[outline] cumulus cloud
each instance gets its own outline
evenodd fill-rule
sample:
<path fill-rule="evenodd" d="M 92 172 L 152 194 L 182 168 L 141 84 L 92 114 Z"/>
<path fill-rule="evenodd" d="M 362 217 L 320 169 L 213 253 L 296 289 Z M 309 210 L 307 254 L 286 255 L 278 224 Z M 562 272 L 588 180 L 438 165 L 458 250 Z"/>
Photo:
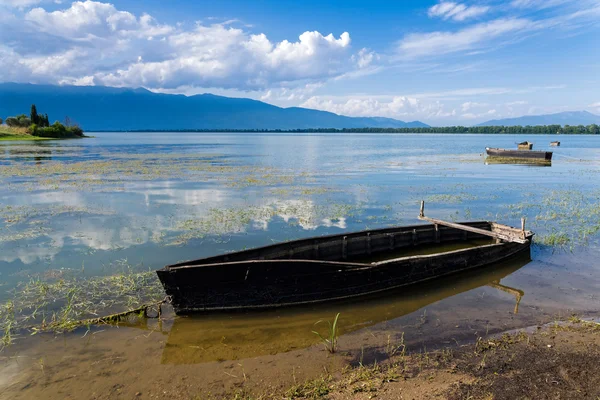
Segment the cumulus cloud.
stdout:
<path fill-rule="evenodd" d="M 350 43 L 349 33 L 344 33 L 337 39 L 330 35 L 324 36 L 318 32 L 304 32 L 296 43 L 285 40 L 279 43 L 271 43 L 264 34 L 256 35 L 248 35 L 240 29 L 229 28 L 221 25 L 207 27 L 200 26 L 193 31 L 170 36 L 167 40 L 168 47 L 178 55 L 170 59 L 151 62 L 136 62 L 110 73 L 97 74 L 95 78 L 98 83 L 114 86 L 136 86 L 172 88 L 183 85 L 190 81 L 199 86 L 211 86 L 256 89 L 268 86 L 274 82 L 282 82 L 309 79 L 319 79 L 337 75 L 345 70 L 341 59 L 347 56 L 346 50 Z"/>
<path fill-rule="evenodd" d="M 357 54 L 352 56 L 352 59 L 360 69 L 368 68 L 375 60 L 379 60 L 380 56 L 376 53 L 366 48 L 362 48 Z"/>
<path fill-rule="evenodd" d="M 153 89 L 172 89 L 184 86 L 257 90 L 297 82 L 301 85 L 343 75 L 354 69 L 366 68 L 378 58 L 375 53 L 363 48 L 354 56 L 351 52 L 351 37 L 346 31 L 336 37 L 315 31 L 304 32 L 294 41 L 273 42 L 264 33 L 255 34 L 234 26 L 236 21 L 206 25 L 199 23 L 187 29 L 184 24 L 170 25 L 161 23 L 148 14 L 137 15 L 117 9 L 113 4 L 87 0 L 75 2 L 68 8 L 50 12 L 40 7 L 32 9 L 14 20 L 0 32 L 0 43 L 10 43 L 10 47 L 0 45 L 0 55 L 10 54 L 16 70 L 0 69 L 0 80 L 127 86 L 142 86 Z M 0 61 L 3 68 L 6 61 Z"/>
<path fill-rule="evenodd" d="M 467 19 L 480 16 L 486 13 L 490 10 L 490 6 L 468 6 L 464 4 L 446 1 L 442 1 L 437 4 L 429 8 L 428 13 L 429 17 L 439 17 L 445 20 L 450 19 L 457 21 L 463 21 Z"/>

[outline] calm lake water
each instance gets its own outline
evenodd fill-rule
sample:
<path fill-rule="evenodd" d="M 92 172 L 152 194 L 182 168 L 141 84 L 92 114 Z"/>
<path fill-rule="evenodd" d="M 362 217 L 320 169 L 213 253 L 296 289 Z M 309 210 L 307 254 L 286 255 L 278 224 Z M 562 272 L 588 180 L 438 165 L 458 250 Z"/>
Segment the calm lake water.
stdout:
<path fill-rule="evenodd" d="M 0 142 L 0 272 L 3 330 L 11 320 L 12 345 L 0 352 L 0 398 L 67 397 L 84 389 L 98 398 L 145 396 L 164 397 L 224 392 L 240 386 L 288 386 L 292 381 L 349 363 L 383 360 L 389 347 L 402 342 L 415 351 L 458 343 L 509 329 L 536 324 L 571 315 L 598 315 L 599 311 L 600 136 L 560 136 L 561 147 L 548 147 L 557 136 L 513 135 L 258 134 L 236 133 L 104 133 L 90 139 L 41 142 Z M 483 219 L 518 226 L 523 215 L 536 236 L 531 259 L 518 259 L 495 267 L 375 299 L 303 309 L 176 319 L 170 312 L 164 320 L 136 320 L 118 327 L 86 327 L 65 335 L 43 334 L 32 336 L 22 328 L 65 317 L 89 317 L 122 310 L 164 296 L 152 271 L 175 262 L 304 237 L 417 222 L 419 200 L 426 200 L 426 216 L 458 221 Z M 515 148 L 523 140 L 534 141 L 534 149 L 555 151 L 551 166 L 485 164 L 485 147 Z M 339 311 L 342 355 L 327 357 L 313 331 L 318 320 L 331 320 Z"/>

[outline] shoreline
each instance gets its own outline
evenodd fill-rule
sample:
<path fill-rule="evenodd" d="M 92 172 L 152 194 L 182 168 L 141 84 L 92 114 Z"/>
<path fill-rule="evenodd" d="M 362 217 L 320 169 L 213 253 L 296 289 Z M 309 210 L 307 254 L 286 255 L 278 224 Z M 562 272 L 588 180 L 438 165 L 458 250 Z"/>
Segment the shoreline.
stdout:
<path fill-rule="evenodd" d="M 362 129 L 351 128 L 353 129 L 293 129 L 289 130 L 247 129 L 147 129 L 124 130 L 106 129 L 98 129 L 86 130 L 86 132 L 103 133 L 244 133 L 267 134 L 290 134 L 301 133 L 324 134 L 368 134 L 419 135 L 520 135 L 528 135 L 541 136 L 545 135 L 552 136 L 597 136 L 597 134 L 589 133 L 574 133 L 532 132 L 447 132 L 440 131 L 436 132 L 404 131 L 397 131 L 392 128 L 389 130 L 384 129 L 378 130 L 373 130 L 368 128 Z"/>
<path fill-rule="evenodd" d="M 326 371 L 319 377 L 298 383 L 288 388 L 276 390 L 261 386 L 249 388 L 244 385 L 237 389 L 221 395 L 198 396 L 199 399 L 233 398 L 248 400 L 259 400 L 280 398 L 291 399 L 334 399 L 338 400 L 383 398 L 388 399 L 467 399 L 477 400 L 527 398 L 568 398 L 597 399 L 600 395 L 600 376 L 594 373 L 600 358 L 600 324 L 597 319 L 583 319 L 572 317 L 568 320 L 559 320 L 546 324 L 510 330 L 477 340 L 467 344 L 451 346 L 432 351 L 408 352 L 403 342 L 389 345 L 377 353 L 383 360 L 363 363 L 362 358 L 368 359 L 366 353 L 359 359 L 346 360 L 344 367 L 336 371 Z"/>
<path fill-rule="evenodd" d="M 58 138 L 50 137 L 45 137 L 35 136 L 28 133 L 26 128 L 13 128 L 4 126 L 0 126 L 0 141 L 36 141 L 59 140 L 87 138 L 91 136 L 85 136 L 81 137 L 77 136 Z"/>

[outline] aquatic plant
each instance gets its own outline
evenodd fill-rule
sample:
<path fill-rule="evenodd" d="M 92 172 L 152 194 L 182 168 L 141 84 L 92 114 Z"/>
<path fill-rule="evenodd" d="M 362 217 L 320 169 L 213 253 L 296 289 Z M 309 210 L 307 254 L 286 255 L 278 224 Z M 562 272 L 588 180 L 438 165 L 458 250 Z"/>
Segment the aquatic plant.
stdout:
<path fill-rule="evenodd" d="M 391 358 L 398 354 L 404 357 L 406 351 L 406 347 L 404 337 L 404 332 L 402 332 L 400 339 L 397 343 L 392 343 L 390 334 L 387 337 L 387 343 L 385 349 L 386 354 Z"/>
<path fill-rule="evenodd" d="M 311 331 L 320 338 L 326 349 L 329 353 L 335 353 L 337 349 L 338 333 L 338 320 L 341 313 L 337 313 L 334 319 L 333 323 L 327 321 L 329 327 L 327 332 L 325 336 L 321 335 L 318 331 Z M 315 323 L 315 326 L 322 322 L 324 322 L 320 320 Z"/>
<path fill-rule="evenodd" d="M 0 305 L 0 330 L 3 336 L 0 344 L 7 345 L 13 343 L 15 331 L 29 330 L 32 334 L 46 331 L 57 332 L 67 332 L 85 324 L 117 321 L 121 312 L 132 310 L 144 316 L 144 307 L 149 304 L 156 304 L 164 299 L 164 292 L 154 271 L 136 272 L 129 266 L 124 272 L 114 275 L 88 278 L 77 276 L 46 280 L 37 276 L 19 285 L 12 292 L 13 298 Z M 107 315 L 114 318 L 109 320 L 98 316 Z"/>

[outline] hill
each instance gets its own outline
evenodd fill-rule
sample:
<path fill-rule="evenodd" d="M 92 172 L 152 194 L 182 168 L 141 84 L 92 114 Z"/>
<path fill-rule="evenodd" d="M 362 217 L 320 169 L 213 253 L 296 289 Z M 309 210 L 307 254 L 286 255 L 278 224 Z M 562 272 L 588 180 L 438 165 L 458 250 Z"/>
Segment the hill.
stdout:
<path fill-rule="evenodd" d="M 486 121 L 476 126 L 514 126 L 518 125 L 523 126 L 532 125 L 530 126 L 541 125 L 581 125 L 600 124 L 600 116 L 584 111 L 571 111 L 567 112 L 564 112 L 552 114 L 523 116 L 521 117 Z"/>
<path fill-rule="evenodd" d="M 81 125 L 86 131 L 117 130 L 145 130 L 222 129 L 272 129 L 345 128 L 384 127 L 389 128 L 412 127 L 424 127 L 429 126 L 419 121 L 408 122 L 387 118 L 349 117 L 323 111 L 295 107 L 283 108 L 252 99 L 234 98 L 205 94 L 190 96 L 154 93 L 144 89 L 117 88 L 94 86 L 65 86 L 0 83 L 0 118 L 27 112 L 33 103 L 50 116 L 51 121 L 62 120 L 68 115 L 71 120 Z"/>

